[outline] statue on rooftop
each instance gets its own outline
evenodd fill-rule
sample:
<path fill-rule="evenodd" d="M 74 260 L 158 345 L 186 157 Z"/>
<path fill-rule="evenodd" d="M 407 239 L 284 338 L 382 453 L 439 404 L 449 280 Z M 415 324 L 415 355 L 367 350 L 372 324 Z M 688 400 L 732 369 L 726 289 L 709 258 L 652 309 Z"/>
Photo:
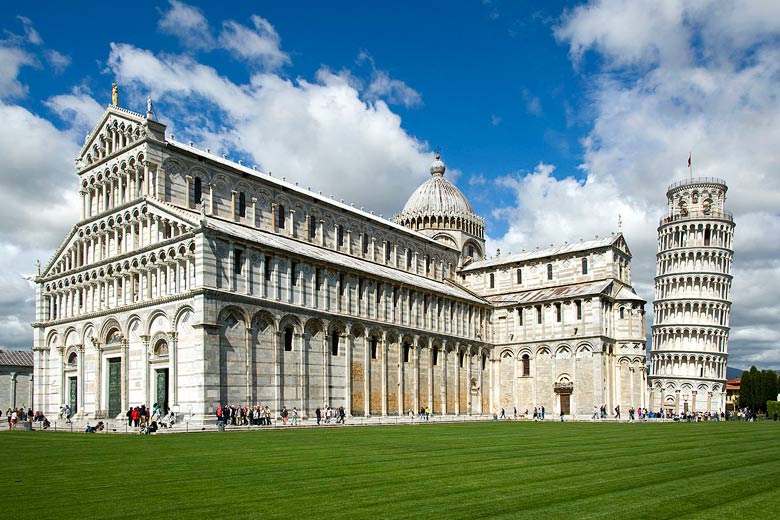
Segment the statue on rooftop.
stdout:
<path fill-rule="evenodd" d="M 118 87 L 116 83 L 112 83 L 112 105 L 114 106 L 118 106 L 118 99 L 119 91 Z"/>

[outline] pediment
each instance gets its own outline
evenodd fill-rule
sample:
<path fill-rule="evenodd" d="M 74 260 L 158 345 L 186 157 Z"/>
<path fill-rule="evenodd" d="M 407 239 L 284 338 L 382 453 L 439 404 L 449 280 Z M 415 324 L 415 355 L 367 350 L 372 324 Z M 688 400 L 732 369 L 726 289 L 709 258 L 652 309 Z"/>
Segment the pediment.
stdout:
<path fill-rule="evenodd" d="M 197 218 L 189 215 L 186 211 L 176 208 L 167 204 L 158 202 L 152 199 L 146 199 L 116 208 L 116 210 L 82 222 L 73 227 L 70 233 L 60 246 L 40 276 L 46 278 L 59 275 L 74 268 L 67 268 L 68 259 L 76 258 L 76 250 L 80 241 L 113 228 L 124 223 L 138 218 L 143 215 L 154 215 L 180 227 L 183 233 L 191 232 L 199 226 Z M 119 255 L 111 255 L 115 257 Z"/>
<path fill-rule="evenodd" d="M 612 245 L 627 255 L 632 256 L 629 248 L 626 241 L 620 232 L 615 239 Z"/>
<path fill-rule="evenodd" d="M 110 156 L 144 138 L 150 133 L 150 122 L 155 128 L 153 134 L 157 134 L 158 126 L 162 128 L 164 137 L 164 126 L 153 121 L 147 120 L 145 116 L 120 107 L 110 105 L 105 111 L 99 122 L 87 136 L 76 160 L 77 168 L 83 169 Z"/>

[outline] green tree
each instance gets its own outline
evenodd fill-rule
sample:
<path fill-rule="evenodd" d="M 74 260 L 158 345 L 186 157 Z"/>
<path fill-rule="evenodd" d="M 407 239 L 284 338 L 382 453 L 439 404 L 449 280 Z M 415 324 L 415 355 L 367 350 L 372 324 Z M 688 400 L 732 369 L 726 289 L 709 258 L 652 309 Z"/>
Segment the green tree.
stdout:
<path fill-rule="evenodd" d="M 777 400 L 778 384 L 778 378 L 776 373 L 772 370 L 765 370 L 761 372 L 761 394 L 759 408 L 765 411 L 767 410 L 767 402 Z"/>

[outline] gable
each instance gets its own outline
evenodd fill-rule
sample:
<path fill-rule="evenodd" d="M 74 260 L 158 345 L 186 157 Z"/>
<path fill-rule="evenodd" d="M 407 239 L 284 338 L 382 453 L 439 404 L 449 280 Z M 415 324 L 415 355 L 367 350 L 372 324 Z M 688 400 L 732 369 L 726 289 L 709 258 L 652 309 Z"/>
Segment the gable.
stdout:
<path fill-rule="evenodd" d="M 87 136 L 77 159 L 77 168 L 82 169 L 87 167 L 115 154 L 147 136 L 147 121 L 144 116 L 119 107 L 109 106 L 104 113 L 100 121 Z"/>
<path fill-rule="evenodd" d="M 65 272 L 102 261 L 103 259 L 94 259 L 89 256 L 84 257 L 82 242 L 91 240 L 95 237 L 118 228 L 145 216 L 156 216 L 179 228 L 183 234 L 193 231 L 199 225 L 194 219 L 182 212 L 178 211 L 166 204 L 145 199 L 96 218 L 85 221 L 73 227 L 68 236 L 62 243 L 40 276 L 42 278 L 56 276 Z M 104 259 L 109 260 L 120 255 L 112 254 Z M 133 250 L 121 255 L 132 254 Z M 129 234 L 127 239 L 133 236 Z M 167 240 L 171 237 L 162 239 Z"/>

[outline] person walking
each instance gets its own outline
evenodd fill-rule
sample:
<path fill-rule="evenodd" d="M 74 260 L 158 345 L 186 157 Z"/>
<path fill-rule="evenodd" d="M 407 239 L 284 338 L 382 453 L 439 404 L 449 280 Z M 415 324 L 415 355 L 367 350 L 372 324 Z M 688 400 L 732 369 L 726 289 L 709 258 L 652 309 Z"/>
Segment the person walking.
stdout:
<path fill-rule="evenodd" d="M 298 412 L 296 407 L 293 407 L 293 409 L 291 415 L 291 425 L 293 426 L 297 426 L 298 424 Z"/>
<path fill-rule="evenodd" d="M 315 411 L 316 419 L 318 427 L 321 424 L 322 414 L 321 410 L 318 406 Z"/>
<path fill-rule="evenodd" d="M 288 416 L 289 414 L 287 409 L 285 405 L 282 410 L 281 414 L 283 422 L 283 425 L 287 425 Z"/>

